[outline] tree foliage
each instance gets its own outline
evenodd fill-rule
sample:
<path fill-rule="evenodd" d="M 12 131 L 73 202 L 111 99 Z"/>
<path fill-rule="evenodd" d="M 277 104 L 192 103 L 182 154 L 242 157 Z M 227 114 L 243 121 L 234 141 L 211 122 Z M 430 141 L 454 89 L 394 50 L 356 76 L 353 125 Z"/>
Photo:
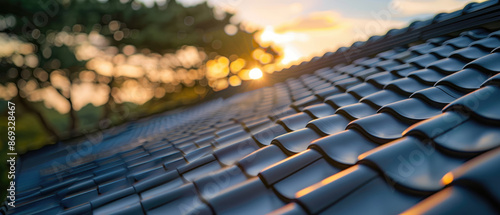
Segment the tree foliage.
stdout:
<path fill-rule="evenodd" d="M 123 54 L 124 46 L 135 47 L 136 52 L 148 56 L 163 56 L 169 53 L 175 53 L 187 46 L 193 46 L 205 54 L 204 62 L 222 57 L 231 61 L 241 58 L 245 60 L 247 67 L 263 64 L 252 57 L 251 53 L 259 47 L 255 41 L 253 32 L 245 32 L 238 28 L 240 24 L 231 22 L 232 13 L 215 14 L 213 9 L 205 2 L 192 7 L 185 7 L 174 0 L 166 1 L 164 5 L 156 3 L 150 8 L 137 1 L 117 0 L 2 0 L 0 6 L 0 30 L 11 39 L 32 51 L 25 53 L 18 50 L 0 58 L 0 83 L 4 86 L 15 83 L 17 91 L 14 99 L 21 99 L 26 106 L 23 110 L 34 113 L 51 133 L 62 133 L 53 130 L 50 124 L 54 123 L 50 116 L 44 115 L 39 105 L 28 99 L 35 89 L 55 88 L 60 96 L 66 99 L 70 109 L 67 116 L 70 120 L 68 131 L 69 137 L 79 133 L 77 112 L 74 107 L 77 102 L 71 92 L 73 85 L 82 82 L 80 72 L 93 71 L 95 75 L 92 83 L 108 85 L 109 91 L 108 100 L 105 105 L 103 118 L 113 118 L 110 114 L 114 108 L 116 114 L 122 115 L 124 103 L 114 96 L 115 91 L 127 88 L 131 80 L 140 85 L 148 85 L 153 90 L 164 88 L 167 93 L 156 95 L 153 99 L 136 109 L 142 111 L 164 109 L 157 103 L 171 104 L 174 99 L 180 100 L 175 104 L 185 104 L 185 99 L 194 95 L 203 96 L 207 91 L 199 88 L 209 88 L 214 80 L 207 80 L 206 76 L 194 78 L 194 82 L 180 81 L 169 83 L 156 80 L 146 75 L 139 77 L 129 77 L 111 74 L 102 74 L 88 67 L 88 59 L 80 59 L 76 53 L 81 38 L 89 38 L 96 34 L 105 39 L 106 44 L 95 46 L 105 53 L 115 49 L 116 54 Z M 178 65 L 171 69 L 172 74 L 184 76 L 203 73 L 207 71 L 203 64 L 187 68 L 183 65 Z M 70 83 L 69 87 L 56 86 L 51 78 L 62 76 Z M 232 73 L 223 73 L 222 79 L 227 79 Z M 266 49 L 269 54 L 277 56 L 273 49 Z M 228 34 L 227 27 L 234 29 Z M 96 128 L 100 122 L 96 121 Z M 33 90 L 33 82 L 36 86 Z M 114 62 L 116 58 L 109 61 Z"/>

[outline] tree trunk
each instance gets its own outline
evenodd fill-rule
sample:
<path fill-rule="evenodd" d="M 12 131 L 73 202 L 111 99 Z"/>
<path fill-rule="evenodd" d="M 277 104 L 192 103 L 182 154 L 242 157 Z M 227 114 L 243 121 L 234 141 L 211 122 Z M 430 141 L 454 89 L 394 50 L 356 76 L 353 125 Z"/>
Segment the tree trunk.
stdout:
<path fill-rule="evenodd" d="M 113 103 L 115 106 L 116 104 L 112 95 L 112 91 L 115 79 L 114 76 L 111 76 L 111 79 L 108 84 L 109 89 L 108 100 L 104 105 L 104 109 L 100 119 L 99 122 L 102 122 L 106 120 L 109 121 L 110 117 L 111 117 L 112 107 Z M 100 123 L 99 128 L 104 129 L 110 125 L 101 125 Z M 106 126 L 104 127 L 101 128 L 101 126 Z"/>
<path fill-rule="evenodd" d="M 69 124 L 70 135 L 73 136 L 77 134 L 78 123 L 79 121 L 77 114 L 74 108 L 73 107 L 72 100 L 71 102 L 71 97 L 66 99 L 69 102 L 70 108 L 69 114 L 70 118 L 70 126 Z"/>
<path fill-rule="evenodd" d="M 53 137 L 54 137 L 56 142 L 60 139 L 60 137 L 56 131 L 48 121 L 44 118 L 42 114 L 27 101 L 19 95 L 19 92 L 15 99 L 19 104 L 21 104 L 23 108 L 29 112 L 33 113 L 37 117 L 39 121 L 47 132 Z"/>
<path fill-rule="evenodd" d="M 71 92 L 72 92 L 73 82 L 73 77 L 71 76 L 74 76 L 76 71 L 81 71 L 80 67 L 75 66 L 71 66 L 73 67 L 69 67 L 67 71 L 65 71 L 66 75 L 67 78 L 70 83 L 69 89 L 68 96 L 64 96 L 63 92 L 60 92 L 61 95 L 66 98 L 70 106 L 69 115 L 70 119 L 69 130 L 70 137 L 78 135 L 78 127 L 79 119 L 75 110 L 73 106 Z M 72 74 L 71 70 L 72 71 L 74 72 Z"/>

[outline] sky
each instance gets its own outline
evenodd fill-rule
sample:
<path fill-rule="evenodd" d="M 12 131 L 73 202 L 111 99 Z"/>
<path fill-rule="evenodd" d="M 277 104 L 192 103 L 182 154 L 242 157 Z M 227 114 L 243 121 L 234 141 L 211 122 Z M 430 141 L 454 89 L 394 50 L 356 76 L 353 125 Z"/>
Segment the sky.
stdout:
<path fill-rule="evenodd" d="M 414 21 L 428 19 L 441 12 L 450 12 L 461 9 L 467 4 L 475 1 L 460 0 L 324 0 L 206 0 L 212 5 L 220 9 L 235 13 L 234 22 L 240 22 L 249 27 L 256 27 L 265 30 L 259 34 L 257 39 L 264 42 L 270 42 L 284 47 L 286 61 L 302 60 L 321 55 L 327 51 L 333 51 L 343 46 L 350 46 L 353 42 L 366 40 L 373 35 L 382 35 L 392 28 L 402 28 Z M 177 0 L 186 6 L 197 4 L 205 0 Z M 142 0 L 147 2 L 156 0 Z"/>

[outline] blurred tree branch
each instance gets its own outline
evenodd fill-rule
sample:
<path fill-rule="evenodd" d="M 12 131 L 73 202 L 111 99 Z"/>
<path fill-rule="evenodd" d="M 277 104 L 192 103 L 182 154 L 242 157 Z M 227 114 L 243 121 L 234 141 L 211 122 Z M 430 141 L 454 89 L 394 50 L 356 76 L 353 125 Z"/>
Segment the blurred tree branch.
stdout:
<path fill-rule="evenodd" d="M 36 108 L 31 105 L 29 101 L 28 101 L 24 98 L 18 93 L 16 97 L 15 96 L 14 101 L 21 105 L 27 112 L 31 112 L 32 113 L 37 117 L 39 121 L 43 126 L 46 131 L 54 138 L 55 142 L 57 142 L 60 138 L 59 134 L 57 133 L 55 129 Z M 19 93 L 21 89 L 18 87 L 17 89 Z"/>

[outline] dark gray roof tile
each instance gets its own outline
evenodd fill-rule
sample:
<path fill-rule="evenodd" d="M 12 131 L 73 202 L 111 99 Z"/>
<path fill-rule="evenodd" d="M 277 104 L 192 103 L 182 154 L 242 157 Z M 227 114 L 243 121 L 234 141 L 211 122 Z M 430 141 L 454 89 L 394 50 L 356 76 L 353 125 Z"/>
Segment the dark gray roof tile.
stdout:
<path fill-rule="evenodd" d="M 99 185 L 98 186 L 98 192 L 101 194 L 112 192 L 120 190 L 124 188 L 130 187 L 130 182 L 127 178 L 123 177 L 125 178 L 121 178 L 111 181 L 112 182 L 103 183 Z"/>
<path fill-rule="evenodd" d="M 375 68 L 369 68 L 367 69 L 366 69 L 360 72 L 355 74 L 355 77 L 361 80 L 365 80 L 368 77 L 374 74 L 376 74 L 380 72 L 380 70 Z"/>
<path fill-rule="evenodd" d="M 357 131 L 349 129 L 335 134 L 318 139 L 313 142 L 310 147 L 311 149 L 315 149 L 319 151 L 324 154 L 326 159 L 333 164 L 337 166 L 351 166 L 357 163 L 358 159 L 358 156 L 365 152 L 375 148 L 379 145 L 367 139 Z"/>
<path fill-rule="evenodd" d="M 433 69 L 447 75 L 453 73 L 462 69 L 466 63 L 460 60 L 453 58 L 443 58 L 445 59 L 438 60 L 428 65 L 427 68 L 432 69 Z"/>
<path fill-rule="evenodd" d="M 168 193 L 170 191 L 183 185 L 185 183 L 184 182 L 180 176 L 174 177 L 173 177 L 172 174 L 167 177 L 172 177 L 174 178 L 163 178 L 160 180 L 166 180 L 151 188 L 146 188 L 148 189 L 141 192 L 140 191 L 141 199 L 148 199 L 153 198 L 160 195 L 164 193 Z"/>
<path fill-rule="evenodd" d="M 322 213 L 327 214 L 337 213 L 342 214 L 352 213 L 353 214 L 395 214 L 403 212 L 423 199 L 423 197 L 404 193 L 396 190 L 385 181 L 382 177 L 378 176 L 365 183 L 329 207 L 322 211 Z"/>
<path fill-rule="evenodd" d="M 377 69 L 381 71 L 388 71 L 397 66 L 401 65 L 401 62 L 392 59 L 388 60 L 382 61 L 374 65 L 373 66 Z M 358 76 L 361 74 L 359 73 L 355 74 Z"/>
<path fill-rule="evenodd" d="M 409 124 L 412 124 L 422 120 L 427 119 L 440 114 L 441 113 L 441 109 L 436 108 L 426 103 L 419 99 L 415 98 L 410 98 L 404 100 L 398 101 L 384 106 L 377 112 L 387 112 L 401 120 Z"/>
<path fill-rule="evenodd" d="M 9 209 L 8 207 L 8 213 L 25 214 L 31 214 L 36 213 L 40 210 L 53 209 L 51 208 L 57 207 L 62 209 L 62 207 L 59 202 L 61 198 L 55 194 L 51 194 L 51 195 L 44 196 L 42 197 L 38 197 L 37 199 L 20 202 L 17 198 L 16 201 L 15 208 L 10 207 Z M 86 212 L 89 208 L 86 207 L 82 209 Z"/>
<path fill-rule="evenodd" d="M 84 214 L 91 214 L 92 207 L 89 202 L 85 204 L 82 204 L 65 210 L 58 214 L 65 215 Z"/>
<path fill-rule="evenodd" d="M 323 89 L 331 87 L 331 84 L 323 80 L 316 82 L 311 84 L 313 85 L 310 87 L 313 92 L 320 91 L 318 90 L 323 90 Z"/>
<path fill-rule="evenodd" d="M 247 178 L 243 172 L 236 166 L 231 166 L 226 168 L 206 174 L 204 176 L 197 179 L 193 182 L 196 186 L 202 198 L 206 200 L 211 198 L 215 196 L 220 193 L 227 188 L 228 188 L 246 180 Z"/>
<path fill-rule="evenodd" d="M 355 103 L 359 101 L 353 96 L 349 94 L 338 94 L 340 95 L 335 95 L 328 97 L 325 99 L 325 103 L 328 104 L 337 109 L 338 108 L 347 105 Z"/>
<path fill-rule="evenodd" d="M 435 37 L 427 40 L 426 42 L 431 43 L 435 45 L 441 45 L 441 44 L 451 38 L 448 36 L 438 36 L 440 37 Z M 436 16 L 440 16 L 438 15 L 440 14 L 436 15 Z"/>
<path fill-rule="evenodd" d="M 187 154 L 199 148 L 193 143 L 186 142 L 188 143 L 184 143 L 181 145 L 175 146 L 176 148 L 184 154 Z"/>
<path fill-rule="evenodd" d="M 489 54 L 489 52 L 477 47 L 465 47 L 467 48 L 460 49 L 451 53 L 450 56 L 450 58 L 456 58 L 461 60 L 465 62 L 469 62 L 481 57 L 485 56 L 485 55 Z"/>
<path fill-rule="evenodd" d="M 251 176 L 256 176 L 262 170 L 269 166 L 286 158 L 287 157 L 283 151 L 279 147 L 275 145 L 269 145 L 258 150 L 246 156 L 240 160 L 237 163 L 242 169 L 245 173 Z"/>
<path fill-rule="evenodd" d="M 227 215 L 239 214 L 243 211 L 255 213 L 256 214 L 265 214 L 273 211 L 285 205 L 283 201 L 282 201 L 257 178 L 253 178 L 230 188 L 212 198 L 207 201 L 213 209 L 216 214 Z"/>
<path fill-rule="evenodd" d="M 400 78 L 408 76 L 408 74 L 414 71 L 421 69 L 417 66 L 416 66 L 406 63 L 395 67 L 390 70 L 390 73 Z"/>
<path fill-rule="evenodd" d="M 213 214 L 212 210 L 207 204 L 203 203 L 201 204 L 197 204 L 194 206 L 190 208 L 186 208 L 183 212 L 183 214 L 190 215 L 199 215 L 197 214 L 211 215 Z"/>
<path fill-rule="evenodd" d="M 448 156 L 438 151 L 430 144 L 424 143 L 413 137 L 407 137 L 391 142 L 366 153 L 360 156 L 360 163 L 374 166 L 379 169 L 393 182 L 395 186 L 407 192 L 412 192 L 415 194 L 423 193 L 430 194 L 439 190 L 445 186 L 441 184 L 441 178 L 448 172 L 461 165 L 465 160 L 460 158 L 456 158 Z"/>
<path fill-rule="evenodd" d="M 448 111 L 450 112 L 443 113 L 437 116 L 432 118 L 415 124 L 411 126 L 403 132 L 403 136 L 412 135 L 418 136 L 424 138 L 434 138 L 455 127 L 467 120 L 468 116 L 458 112 Z"/>
<path fill-rule="evenodd" d="M 358 61 L 360 62 L 354 61 L 355 64 L 360 65 L 367 67 L 370 67 L 382 61 L 383 61 L 383 60 L 377 57 L 373 57 L 375 58 L 367 59 Z"/>
<path fill-rule="evenodd" d="M 384 88 L 384 89 L 391 90 L 400 94 L 404 96 L 408 97 L 415 92 L 430 87 L 429 85 L 426 85 L 412 78 L 402 78 L 389 82 Z"/>
<path fill-rule="evenodd" d="M 474 41 L 474 40 L 469 37 L 465 36 L 462 36 L 458 37 L 451 39 L 448 40 L 443 43 L 445 45 L 450 45 L 456 48 L 463 48 L 467 46 Z"/>
<path fill-rule="evenodd" d="M 340 89 L 342 91 L 347 91 L 347 89 L 351 86 L 357 85 L 358 84 L 362 82 L 359 79 L 355 78 L 347 78 L 349 79 L 340 80 L 342 81 L 337 81 L 334 83 L 336 87 Z"/>
<path fill-rule="evenodd" d="M 288 132 L 295 131 L 301 129 L 303 129 L 312 118 L 307 114 L 303 112 L 301 112 L 282 118 L 276 122 L 283 126 Z"/>
<path fill-rule="evenodd" d="M 497 62 L 499 61 L 500 57 L 500 53 L 493 53 L 477 59 L 471 62 L 464 67 L 467 68 L 476 68 L 482 72 L 487 73 L 491 73 L 495 74 L 500 72 L 500 66 Z"/>
<path fill-rule="evenodd" d="M 500 88 L 492 85 L 484 87 L 466 95 L 454 101 L 444 108 L 445 112 L 452 109 L 458 109 L 465 112 L 470 114 L 478 119 L 484 121 L 498 124 L 500 121 L 500 112 L 498 107 L 500 106 L 500 100 L 498 99 L 500 96 Z"/>
<path fill-rule="evenodd" d="M 398 120 L 394 117 L 387 113 L 379 113 L 350 122 L 346 129 L 354 129 L 360 132 L 371 140 L 378 143 L 382 144 L 387 142 L 401 137 L 403 132 L 409 125 L 403 122 Z M 382 123 L 383 126 L 381 126 L 381 121 Z"/>
<path fill-rule="evenodd" d="M 271 212 L 272 213 L 268 213 L 268 215 L 304 215 L 308 214 L 306 212 L 299 204 L 292 202 Z"/>
<path fill-rule="evenodd" d="M 274 120 L 279 119 L 279 118 L 291 115 L 297 113 L 298 111 L 290 107 L 287 107 L 279 111 L 273 112 L 272 113 L 273 115 L 269 116 Z"/>
<path fill-rule="evenodd" d="M 91 203 L 93 208 L 93 209 L 92 213 L 96 215 L 117 214 L 144 214 L 140 203 L 140 199 L 138 195 L 137 194 L 133 194 L 102 205 L 102 206 L 96 208 L 96 206 Z"/>
<path fill-rule="evenodd" d="M 208 158 L 212 159 L 213 155 L 209 154 L 211 155 L 206 156 L 195 161 L 194 162 L 182 167 L 179 167 L 178 170 L 184 179 L 188 181 L 192 181 L 206 174 L 220 169 L 221 165 L 215 160 L 214 160 L 192 168 L 190 164 L 193 164 L 200 160 L 204 160 L 204 158 Z M 191 168 L 187 171 L 186 168 Z"/>
<path fill-rule="evenodd" d="M 248 132 L 252 132 L 259 129 L 272 124 L 273 122 L 267 117 L 262 117 L 254 120 L 245 122 L 243 126 L 246 130 Z"/>
<path fill-rule="evenodd" d="M 461 92 L 468 93 L 480 88 L 481 84 L 489 78 L 487 75 L 475 69 L 467 68 L 465 69 L 445 77 L 438 81 L 435 85 L 445 85 L 450 87 Z"/>
<path fill-rule="evenodd" d="M 314 95 L 310 95 L 312 96 L 308 96 L 300 100 L 293 102 L 290 106 L 298 111 L 300 111 L 303 107 L 320 103 L 319 99 Z"/>
<path fill-rule="evenodd" d="M 138 182 L 133 185 L 134 188 L 136 192 L 141 193 L 144 191 L 148 190 L 153 188 L 164 184 L 179 178 L 180 177 L 177 171 L 176 170 L 172 170 L 163 174 L 145 179 Z"/>
<path fill-rule="evenodd" d="M 314 72 L 314 74 L 319 75 L 317 76 L 321 76 L 321 74 L 327 74 L 332 72 L 333 71 L 331 67 L 326 67 L 319 69 Z"/>
<path fill-rule="evenodd" d="M 336 72 L 333 70 L 328 70 L 328 71 L 321 74 L 319 74 L 319 78 L 320 77 L 323 79 L 328 81 L 329 80 L 336 77 L 341 76 L 341 74 Z"/>
<path fill-rule="evenodd" d="M 221 129 L 215 132 L 215 135 L 219 137 L 225 136 L 226 135 L 232 133 L 241 129 L 241 125 L 239 124 L 234 124 L 229 127 L 224 129 Z M 188 142 L 191 142 L 195 140 L 197 138 L 195 137 L 190 137 Z"/>
<path fill-rule="evenodd" d="M 451 90 L 452 89 L 447 89 L 447 91 L 446 91 L 442 89 L 449 87 L 443 86 L 439 86 L 437 87 L 432 87 L 417 91 L 410 96 L 412 98 L 418 98 L 433 106 L 438 108 L 442 108 L 448 104 L 449 103 L 455 100 L 456 98 L 448 93 L 446 92 Z"/>
<path fill-rule="evenodd" d="M 431 43 L 423 43 L 418 45 L 413 46 L 408 49 L 409 50 L 416 53 L 420 54 L 420 55 L 429 53 L 429 51 L 435 47 L 437 46 Z"/>
<path fill-rule="evenodd" d="M 191 208 L 196 206 L 202 203 L 197 194 L 194 184 L 190 183 L 182 186 L 179 186 L 166 192 L 162 192 L 155 196 L 149 196 L 140 200 L 144 210 L 148 214 L 164 214 L 168 212 L 170 214 L 183 214 L 183 212 L 187 211 Z"/>
<path fill-rule="evenodd" d="M 389 59 L 396 54 L 400 53 L 401 51 L 402 50 L 407 50 L 403 48 L 401 49 L 394 48 L 396 49 L 393 49 L 386 51 L 380 53 L 376 55 L 378 57 L 384 59 Z"/>
<path fill-rule="evenodd" d="M 192 151 L 184 156 L 187 162 L 192 162 L 206 155 L 211 154 L 212 154 L 213 150 L 212 146 L 210 145 L 205 146 L 200 148 L 195 149 L 197 150 Z"/>
<path fill-rule="evenodd" d="M 322 100 L 324 100 L 326 97 L 331 96 L 336 94 L 340 94 L 341 92 L 340 90 L 334 87 L 331 87 L 316 91 L 315 92 L 315 96 Z"/>
<path fill-rule="evenodd" d="M 484 50 L 489 51 L 490 51 L 500 46 L 500 38 L 494 37 L 488 37 L 471 43 L 470 46 L 474 47 L 478 47 Z"/>
<path fill-rule="evenodd" d="M 70 208 L 88 202 L 97 197 L 98 197 L 98 192 L 96 188 L 97 187 L 92 187 L 74 194 L 70 195 L 66 197 L 61 200 L 61 205 L 66 208 Z"/>
<path fill-rule="evenodd" d="M 285 178 L 299 170 L 316 161 L 321 158 L 321 154 L 313 150 L 305 150 L 305 151 L 290 157 L 284 160 L 261 171 L 258 175 L 264 184 L 270 186 Z"/>
<path fill-rule="evenodd" d="M 247 138 L 245 139 L 240 141 L 218 149 L 214 151 L 214 155 L 218 161 L 224 165 L 229 165 L 233 164 L 240 159 L 249 154 L 260 148 L 259 147 L 253 138 Z"/>
<path fill-rule="evenodd" d="M 497 30 L 493 32 L 488 35 L 490 37 L 500 37 L 500 30 Z"/>
<path fill-rule="evenodd" d="M 434 63 L 435 61 L 439 60 L 439 58 L 433 55 L 429 54 L 425 54 L 425 55 L 418 56 L 410 59 L 409 61 L 408 59 L 408 63 L 421 69 L 426 67 L 430 64 Z"/>
<path fill-rule="evenodd" d="M 303 109 L 304 113 L 308 114 L 311 117 L 315 119 L 320 118 L 326 116 L 332 115 L 335 113 L 335 109 L 329 105 L 325 104 L 326 103 L 323 103 L 319 104 L 308 106 Z"/>
<path fill-rule="evenodd" d="M 380 89 L 371 84 L 367 83 L 363 83 L 359 84 L 349 88 L 346 92 L 354 96 L 355 98 L 360 99 L 373 93 L 380 91 Z"/>
<path fill-rule="evenodd" d="M 398 101 L 405 99 L 406 97 L 394 92 L 390 90 L 382 90 L 380 91 L 372 94 L 361 99 L 360 102 L 368 104 L 373 108 L 378 110 L 380 108 L 385 105 Z"/>
<path fill-rule="evenodd" d="M 482 83 L 481 88 L 482 86 L 493 85 L 500 86 L 500 74 L 496 74 L 498 75 L 493 76 L 484 82 Z"/>
<path fill-rule="evenodd" d="M 500 172 L 497 171 L 500 163 L 500 149 L 496 149 L 477 157 L 451 172 L 448 178 L 443 178 L 443 183 L 458 186 L 464 186 L 474 190 L 482 194 L 486 197 L 491 199 L 497 206 L 500 201 L 500 185 L 497 183 L 500 177 Z"/>
<path fill-rule="evenodd" d="M 499 146 L 500 142 L 496 141 L 500 138 L 500 127 L 496 126 L 493 126 L 477 122 L 473 119 L 469 119 L 461 124 L 449 130 L 445 133 L 441 135 L 434 138 L 434 142 L 440 147 L 442 147 L 449 151 L 461 154 L 476 155 L 481 153 L 495 148 Z"/>
<path fill-rule="evenodd" d="M 387 84 L 394 80 L 398 79 L 399 77 L 389 72 L 379 72 L 381 73 L 374 74 L 366 78 L 366 82 L 369 83 L 370 83 L 379 88 L 382 88 Z"/>
<path fill-rule="evenodd" d="M 256 132 L 252 134 L 253 139 L 258 143 L 262 145 L 269 145 L 274 138 L 275 137 L 286 133 L 287 132 L 283 126 L 278 124 L 275 124 Z"/>
<path fill-rule="evenodd" d="M 460 33 L 460 36 L 466 36 L 474 40 L 482 39 L 487 37 L 491 32 L 488 30 L 484 28 L 478 28 L 474 29 L 466 31 Z M 466 12 L 470 12 L 472 11 L 468 11 L 473 8 L 477 5 L 480 5 L 476 3 L 470 3 L 464 7 L 464 11 Z M 495 4 L 493 0 L 491 3 Z M 487 2 L 486 4 L 488 4 Z"/>
<path fill-rule="evenodd" d="M 335 114 L 335 115 L 328 116 L 313 120 L 308 123 L 307 127 L 310 128 L 323 135 L 328 135 L 336 133 L 344 130 L 350 121 L 344 117 L 345 116 Z"/>
<path fill-rule="evenodd" d="M 350 78 L 351 78 L 351 76 L 346 74 L 342 74 L 340 75 L 336 75 L 332 77 L 327 79 L 329 82 L 333 83 L 344 80 Z"/>
<path fill-rule="evenodd" d="M 364 103 L 357 103 L 349 105 L 343 106 L 341 108 L 337 109 L 336 114 L 341 115 L 350 120 L 353 120 L 365 117 L 376 113 L 376 110 L 369 106 L 368 104 Z"/>
<path fill-rule="evenodd" d="M 407 50 L 405 51 L 404 51 L 392 56 L 391 59 L 397 60 L 398 61 L 402 63 L 406 63 L 406 60 L 411 59 L 411 58 L 419 56 L 419 54 L 417 54 L 408 50 Z"/>
<path fill-rule="evenodd" d="M 315 129 L 307 128 L 302 129 L 298 130 L 284 134 L 275 138 L 271 143 L 280 147 L 286 153 L 290 155 L 298 153 L 305 150 L 312 141 L 320 137 L 321 137 L 318 133 L 313 130 Z"/>
<path fill-rule="evenodd" d="M 327 178 L 320 183 L 315 184 L 298 192 L 296 195 L 297 201 L 304 206 L 307 211 L 312 214 L 317 214 L 326 209 L 333 204 L 341 200 L 368 182 L 377 177 L 377 173 L 373 170 L 364 166 L 356 165 L 352 167 L 335 174 Z"/>
<path fill-rule="evenodd" d="M 96 183 L 93 179 L 85 179 L 87 180 L 82 180 L 78 182 L 75 183 L 69 187 L 62 191 L 67 195 L 69 195 L 80 192 L 90 189 L 95 189 L 97 184 Z"/>
<path fill-rule="evenodd" d="M 275 191 L 277 195 L 286 200 L 291 200 L 296 198 L 300 191 L 306 188 L 322 181 L 332 175 L 339 173 L 340 169 L 329 164 L 326 160 L 321 158 L 317 160 L 298 170 L 291 175 L 287 177 L 276 183 L 272 186 Z"/>
<path fill-rule="evenodd" d="M 494 206 L 489 203 L 487 199 L 469 189 L 458 186 L 451 186 L 425 199 L 418 204 L 404 212 L 410 214 L 469 214 L 473 213 L 482 214 L 497 214 L 498 210 Z"/>
<path fill-rule="evenodd" d="M 408 74 L 409 79 L 410 78 L 413 78 L 417 80 L 422 83 L 429 85 L 433 85 L 439 80 L 446 76 L 445 75 L 432 69 L 424 69 L 420 70 L 414 71 Z"/>
<path fill-rule="evenodd" d="M 429 49 L 429 54 L 430 53 L 440 58 L 444 58 L 447 57 L 453 52 L 457 50 L 456 48 L 450 45 L 442 45 L 444 46 L 439 46 L 434 48 L 430 50 Z"/>
<path fill-rule="evenodd" d="M 128 175 L 128 178 L 133 181 L 140 181 L 146 178 L 152 177 L 158 175 L 165 173 L 165 170 L 162 163 L 157 166 L 155 166 L 151 168 L 141 170 Z"/>

